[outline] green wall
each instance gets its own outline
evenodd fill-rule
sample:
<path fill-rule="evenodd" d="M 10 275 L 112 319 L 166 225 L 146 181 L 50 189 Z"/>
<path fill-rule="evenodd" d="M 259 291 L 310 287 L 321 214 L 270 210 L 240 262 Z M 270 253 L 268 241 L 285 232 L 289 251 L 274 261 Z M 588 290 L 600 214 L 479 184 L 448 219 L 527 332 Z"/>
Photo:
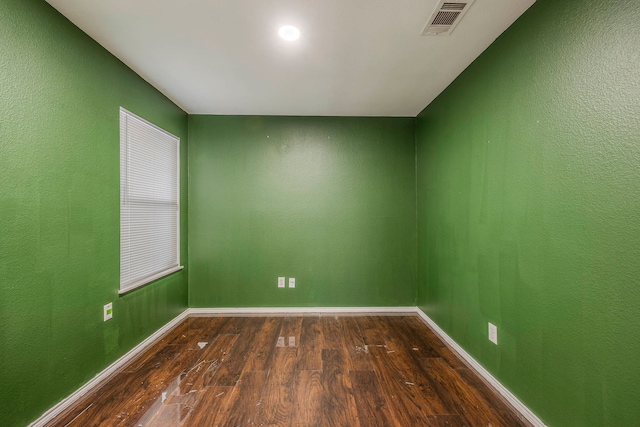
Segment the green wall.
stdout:
<path fill-rule="evenodd" d="M 73 391 L 183 310 L 187 303 L 187 272 L 183 271 L 119 298 L 119 106 L 124 107 L 152 121 L 182 138 L 183 193 L 182 262 L 186 263 L 187 115 L 44 2 L 37 0 L 2 0 L 0 7 L 0 326 L 0 426 L 26 425 Z M 102 306 L 112 300 L 114 304 L 114 319 L 102 322 Z"/>
<path fill-rule="evenodd" d="M 640 417 L 640 330 L 640 25 L 640 3 L 636 0 L 604 1 L 598 0 L 563 1 L 539 0 L 418 117 L 418 305 L 550 426 L 636 426 Z M 488 321 L 498 325 L 499 347 L 487 341 Z"/>
<path fill-rule="evenodd" d="M 415 118 L 252 117 L 189 116 L 189 162 L 190 186 L 189 203 L 190 303 L 192 307 L 287 306 L 380 306 L 413 305 L 415 300 L 416 267 L 415 190 Z M 277 276 L 296 277 L 296 289 L 277 289 Z"/>

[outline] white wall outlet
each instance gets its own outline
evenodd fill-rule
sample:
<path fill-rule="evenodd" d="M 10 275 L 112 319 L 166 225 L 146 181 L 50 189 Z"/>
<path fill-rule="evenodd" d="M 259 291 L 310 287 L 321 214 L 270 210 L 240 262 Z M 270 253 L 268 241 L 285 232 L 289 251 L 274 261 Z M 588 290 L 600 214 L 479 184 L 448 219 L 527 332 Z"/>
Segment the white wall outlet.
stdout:
<path fill-rule="evenodd" d="M 285 277 L 278 277 L 278 288 L 285 288 Z"/>
<path fill-rule="evenodd" d="M 498 343 L 498 334 L 497 327 L 491 323 L 488 323 L 488 337 L 490 341 L 497 345 Z"/>
<path fill-rule="evenodd" d="M 288 284 L 289 288 L 295 288 L 295 280 L 297 279 L 293 278 L 289 278 L 289 282 Z"/>
<path fill-rule="evenodd" d="M 105 322 L 113 317 L 113 312 L 112 303 L 107 303 L 109 304 L 104 305 L 103 310 L 104 318 L 104 322 Z"/>

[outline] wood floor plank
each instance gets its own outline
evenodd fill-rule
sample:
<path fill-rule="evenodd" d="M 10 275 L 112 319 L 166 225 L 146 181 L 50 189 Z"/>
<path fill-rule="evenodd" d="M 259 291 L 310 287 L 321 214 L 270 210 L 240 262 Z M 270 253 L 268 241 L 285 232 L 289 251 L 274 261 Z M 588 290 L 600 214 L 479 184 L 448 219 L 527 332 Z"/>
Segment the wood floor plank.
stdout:
<path fill-rule="evenodd" d="M 147 360 L 169 345 L 183 344 L 186 340 L 188 334 L 194 319 L 188 317 L 187 319 L 170 332 L 155 343 L 149 349 L 126 365 L 122 370 L 122 372 L 133 372 L 140 368 Z"/>
<path fill-rule="evenodd" d="M 430 334 L 431 331 L 424 324 L 422 328 L 409 327 L 412 321 L 411 317 L 389 317 L 383 321 L 389 328 L 395 341 L 403 343 L 405 348 L 410 349 L 412 353 L 418 358 L 430 358 L 442 356 L 439 350 L 441 347 L 439 339 Z"/>
<path fill-rule="evenodd" d="M 375 373 L 371 371 L 351 371 L 349 374 L 353 388 L 354 397 L 359 417 L 359 422 L 362 427 L 386 427 L 398 425 L 388 407 L 384 392 Z"/>
<path fill-rule="evenodd" d="M 454 370 L 464 381 L 468 385 L 473 388 L 478 395 L 482 397 L 487 404 L 488 409 L 500 415 L 501 418 L 506 420 L 511 423 L 514 423 L 519 421 L 524 423 L 518 415 L 514 413 L 502 397 L 491 390 L 489 386 L 471 370 L 467 368 L 459 368 Z"/>
<path fill-rule="evenodd" d="M 461 358 L 457 356 L 455 352 L 448 347 L 444 346 L 438 350 L 441 356 L 440 357 L 446 361 L 452 368 L 457 369 L 468 369 L 469 367 Z"/>
<path fill-rule="evenodd" d="M 143 369 L 152 369 L 162 364 L 163 360 L 172 360 L 180 355 L 184 356 L 186 352 L 195 350 L 195 348 L 188 349 L 188 348 L 178 345 L 164 345 L 153 348 L 149 354 L 145 354 L 146 357 L 135 360 L 124 368 L 121 372 L 130 373 L 135 373 Z"/>
<path fill-rule="evenodd" d="M 459 371 L 453 368 L 443 358 L 426 359 L 426 367 L 438 394 L 442 398 L 449 410 L 462 416 L 473 427 L 484 427 L 488 425 L 499 426 L 512 426 L 523 425 L 512 413 L 507 414 L 502 411 L 491 406 L 481 392 L 471 385 L 460 375 Z"/>
<path fill-rule="evenodd" d="M 389 330 L 380 328 L 380 323 L 387 320 L 388 316 L 359 316 L 354 318 L 355 321 L 363 338 L 365 345 L 372 346 L 382 346 L 387 345 L 388 341 L 391 339 Z"/>
<path fill-rule="evenodd" d="M 381 383 L 385 384 L 389 398 L 389 404 L 395 417 L 401 425 L 426 425 L 426 415 L 446 414 L 450 413 L 432 386 L 428 378 L 424 377 L 419 369 L 415 369 L 414 361 L 403 349 L 389 350 L 383 347 L 372 347 L 370 349 Z"/>
<path fill-rule="evenodd" d="M 301 328 L 300 349 L 297 370 L 318 370 L 322 369 L 322 349 L 324 346 L 324 341 L 322 333 L 321 325 L 319 316 L 303 317 Z"/>
<path fill-rule="evenodd" d="M 301 334 L 303 317 L 297 316 L 287 316 L 283 318 L 281 329 L 279 335 L 278 334 L 281 343 L 276 345 L 284 346 L 288 346 L 295 347 L 299 346 Z"/>
<path fill-rule="evenodd" d="M 328 349 L 332 349 L 343 348 L 344 342 L 343 338 L 342 333 L 341 323 L 338 316 L 321 316 L 320 320 L 323 337 L 324 344 L 324 348 Z"/>
<path fill-rule="evenodd" d="M 181 393 L 181 389 L 178 389 L 168 397 L 165 404 L 170 405 L 176 404 L 180 407 L 179 425 L 182 425 L 187 417 L 191 414 L 191 412 L 196 405 L 199 399 L 205 395 L 202 391 L 193 391 L 186 393 Z"/>
<path fill-rule="evenodd" d="M 464 418 L 457 415 L 431 415 L 426 417 L 427 421 L 427 426 L 432 427 L 469 427 L 468 422 Z M 499 426 L 491 426 L 494 427 L 501 427 Z M 509 427 L 508 425 L 503 427 Z"/>
<path fill-rule="evenodd" d="M 128 425 L 132 422 L 136 422 L 142 419 L 149 419 L 151 415 L 161 407 L 163 394 L 168 395 L 172 393 L 179 385 L 180 379 L 180 371 L 184 369 L 184 365 L 173 365 L 168 367 L 166 371 L 161 368 L 158 368 L 150 371 L 142 378 L 135 376 L 140 382 L 136 390 L 124 393 L 132 394 L 131 398 L 135 405 L 125 404 L 128 409 L 119 415 L 119 420 L 128 419 L 122 424 L 115 425 Z"/>
<path fill-rule="evenodd" d="M 223 386 L 215 386 L 207 388 L 201 392 L 201 396 L 191 412 L 184 422 L 183 427 L 204 427 L 220 425 L 223 415 L 222 411 L 225 409 L 233 391 L 233 387 Z"/>
<path fill-rule="evenodd" d="M 260 406 L 264 388 L 267 380 L 268 372 L 262 371 L 253 371 L 251 372 L 243 372 L 236 386 L 235 386 L 224 411 L 221 415 L 220 425 L 227 426 L 239 426 L 254 425 L 256 421 L 256 416 Z"/>
<path fill-rule="evenodd" d="M 323 389 L 322 382 L 322 371 L 310 371 L 295 371 L 295 378 L 293 387 L 295 399 L 290 421 L 289 425 L 293 427 L 314 427 L 321 426 L 323 421 L 322 402 Z"/>
<path fill-rule="evenodd" d="M 169 404 L 167 405 L 161 405 L 161 407 L 152 417 L 149 422 L 136 422 L 137 426 L 150 427 L 155 427 L 180 426 L 180 411 L 181 409 L 179 404 Z"/>
<path fill-rule="evenodd" d="M 349 370 L 364 371 L 373 370 L 373 366 L 369 352 L 368 346 L 367 346 L 356 322 L 355 318 L 351 317 L 339 317 L 343 340 L 343 344 L 347 351 L 348 355 Z"/>
<path fill-rule="evenodd" d="M 71 408 L 56 418 L 50 425 L 59 426 L 67 426 L 71 427 L 88 425 L 99 426 L 110 423 L 117 423 L 119 419 L 114 419 L 114 414 L 118 414 L 124 410 L 126 406 L 123 396 L 125 393 L 125 388 L 137 386 L 137 380 L 131 376 L 126 374 L 117 374 L 110 381 L 95 392 L 82 399 Z M 95 403 L 99 401 L 99 405 Z"/>
<path fill-rule="evenodd" d="M 172 419 L 178 420 L 180 412 L 179 411 L 181 406 L 167 401 L 169 396 L 175 393 L 179 390 L 180 382 L 180 378 L 176 378 L 168 387 L 164 389 L 154 402 L 144 411 L 129 411 L 128 415 L 132 416 L 128 424 L 135 421 L 136 426 L 146 426 L 152 422 L 168 422 Z M 157 421 L 158 417 L 161 421 Z"/>
<path fill-rule="evenodd" d="M 243 329 L 246 325 L 247 317 L 234 316 L 232 317 L 221 317 L 222 321 L 223 320 L 218 329 L 220 334 L 240 334 Z"/>
<path fill-rule="evenodd" d="M 283 317 L 271 317 L 266 320 L 254 343 L 251 356 L 249 358 L 245 367 L 246 371 L 268 371 L 273 362 L 273 358 L 276 347 L 277 339 L 281 329 Z"/>
<path fill-rule="evenodd" d="M 421 357 L 426 358 L 431 358 L 440 357 L 444 359 L 454 368 L 467 368 L 467 366 L 430 328 L 417 316 L 408 316 L 401 321 L 395 320 L 396 324 L 402 324 L 402 330 L 407 331 L 408 335 L 414 337 L 412 341 L 416 342 L 422 353 Z"/>
<path fill-rule="evenodd" d="M 359 426 L 358 412 L 353 395 L 351 383 L 348 374 L 345 370 L 347 355 L 344 350 L 328 349 L 322 351 L 323 370 L 322 375 L 322 384 L 323 388 L 322 399 L 322 415 L 325 425 L 336 426 Z"/>
<path fill-rule="evenodd" d="M 286 425 L 289 423 L 294 403 L 295 373 L 296 363 L 298 359 L 298 353 L 300 349 L 296 347 L 285 347 L 281 348 L 277 348 L 274 354 L 274 361 L 272 369 L 269 371 L 256 419 L 256 424 L 265 426 Z"/>
<path fill-rule="evenodd" d="M 227 358 L 222 362 L 206 385 L 229 386 L 234 386 L 240 378 L 246 363 L 251 354 L 253 345 L 257 335 L 266 320 L 265 318 L 252 317 L 245 318 L 236 343 L 230 351 Z"/>
<path fill-rule="evenodd" d="M 182 394 L 188 393 L 192 390 L 200 390 L 209 385 L 213 382 L 213 377 L 228 355 L 233 351 L 233 347 L 237 342 L 239 335 L 231 334 L 221 334 L 216 336 L 213 340 L 200 349 L 198 356 L 193 365 L 184 375 L 181 382 L 181 390 Z"/>

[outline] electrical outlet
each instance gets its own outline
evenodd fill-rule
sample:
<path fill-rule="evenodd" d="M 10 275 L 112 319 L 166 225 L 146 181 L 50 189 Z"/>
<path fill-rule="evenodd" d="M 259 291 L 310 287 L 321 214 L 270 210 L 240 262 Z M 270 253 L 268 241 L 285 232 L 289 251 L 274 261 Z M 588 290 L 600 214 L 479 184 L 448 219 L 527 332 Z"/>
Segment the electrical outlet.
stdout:
<path fill-rule="evenodd" d="M 285 277 L 278 277 L 278 288 L 285 288 Z"/>
<path fill-rule="evenodd" d="M 295 288 L 295 278 L 289 278 L 289 285 L 288 283 L 289 288 Z"/>
<path fill-rule="evenodd" d="M 112 303 L 107 303 L 109 304 L 104 305 L 103 310 L 104 318 L 104 322 L 105 322 L 113 317 L 113 312 Z"/>
<path fill-rule="evenodd" d="M 498 343 L 498 334 L 497 327 L 491 323 L 488 323 L 488 339 L 492 342 L 497 345 Z"/>

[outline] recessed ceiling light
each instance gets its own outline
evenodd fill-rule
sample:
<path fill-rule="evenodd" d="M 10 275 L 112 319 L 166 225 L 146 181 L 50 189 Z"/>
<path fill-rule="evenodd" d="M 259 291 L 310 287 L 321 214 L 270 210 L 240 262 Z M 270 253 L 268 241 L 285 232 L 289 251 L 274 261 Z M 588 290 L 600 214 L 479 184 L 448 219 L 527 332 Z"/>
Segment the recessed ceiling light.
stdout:
<path fill-rule="evenodd" d="M 279 30 L 279 34 L 281 38 L 287 41 L 294 41 L 300 38 L 300 32 L 298 28 L 294 27 L 295 26 L 285 25 L 287 26 L 282 26 Z"/>

